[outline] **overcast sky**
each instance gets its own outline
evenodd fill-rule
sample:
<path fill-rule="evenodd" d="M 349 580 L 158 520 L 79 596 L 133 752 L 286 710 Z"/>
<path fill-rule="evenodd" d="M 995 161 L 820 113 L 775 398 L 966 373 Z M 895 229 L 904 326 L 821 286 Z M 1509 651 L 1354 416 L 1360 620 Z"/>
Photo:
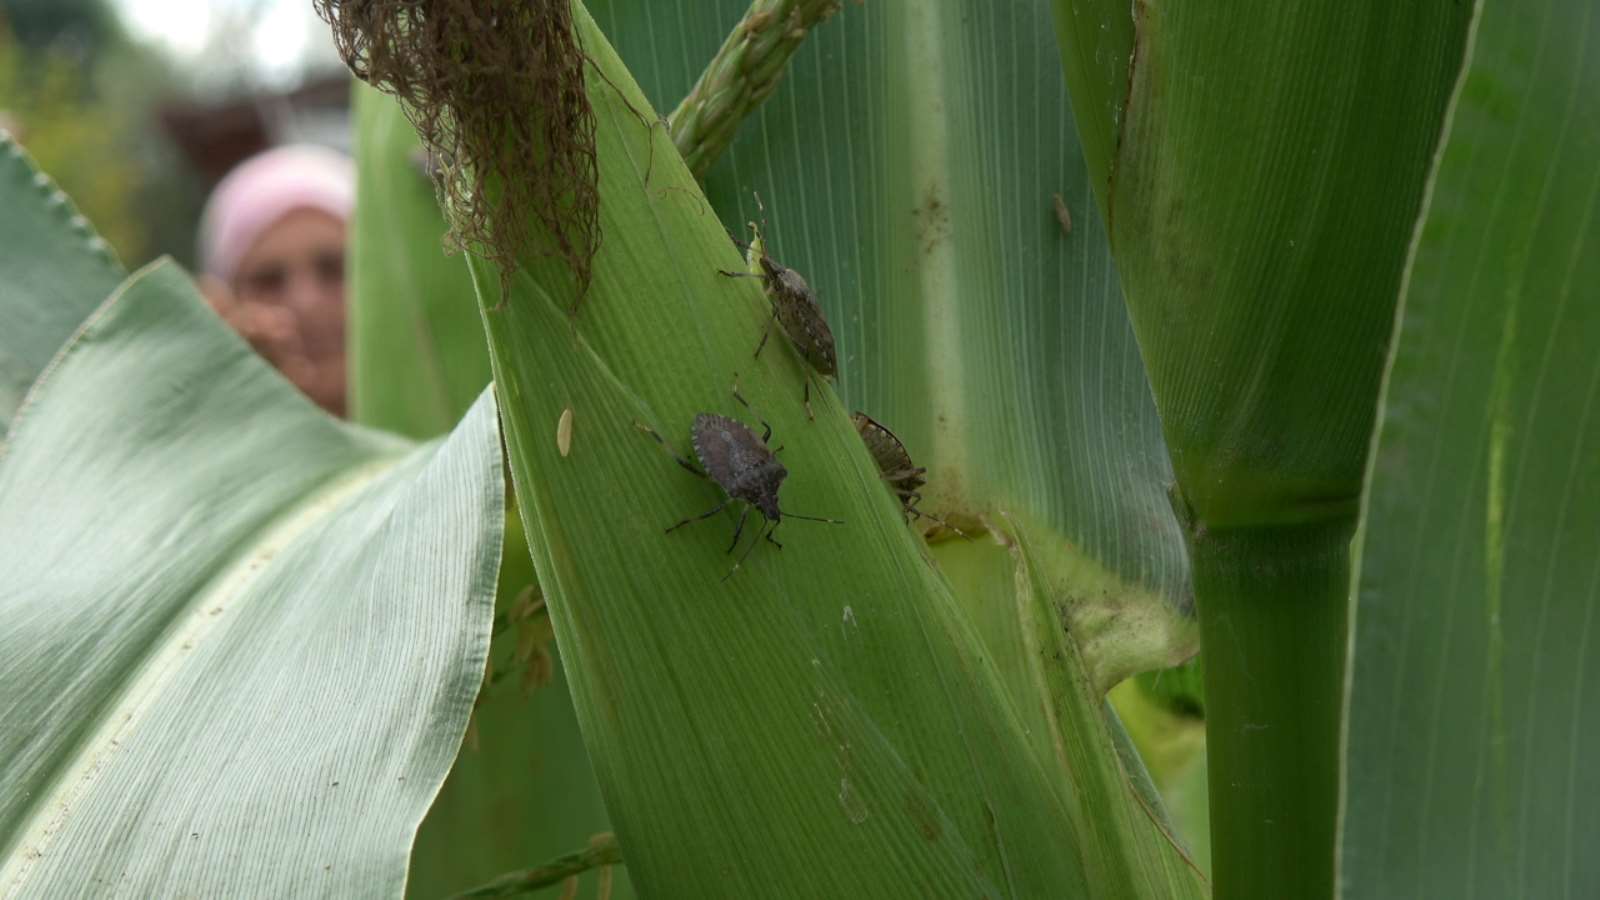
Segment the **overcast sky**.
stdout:
<path fill-rule="evenodd" d="M 187 67 L 197 69 L 244 69 L 253 80 L 274 84 L 294 83 L 307 68 L 321 69 L 338 65 L 327 25 L 316 16 L 310 0 L 110 0 L 132 33 L 138 38 L 162 48 Z"/>

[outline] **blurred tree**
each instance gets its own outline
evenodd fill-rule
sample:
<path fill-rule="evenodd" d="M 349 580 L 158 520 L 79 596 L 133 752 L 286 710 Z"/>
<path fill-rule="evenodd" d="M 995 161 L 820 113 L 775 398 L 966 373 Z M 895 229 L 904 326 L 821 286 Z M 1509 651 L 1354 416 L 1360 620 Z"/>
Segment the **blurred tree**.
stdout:
<path fill-rule="evenodd" d="M 6 21 L 14 41 L 27 51 L 48 49 L 73 53 L 84 58 L 96 58 L 109 47 L 127 42 L 127 37 L 115 13 L 104 0 L 0 0 L 0 18 Z"/>
<path fill-rule="evenodd" d="M 76 54 L 54 46 L 30 47 L 21 45 L 5 22 L 0 21 L 0 104 L 7 128 L 15 133 L 43 170 L 50 172 L 126 262 L 136 260 L 144 254 L 145 242 L 133 202 L 139 183 L 139 170 L 127 152 L 127 133 L 131 127 L 124 112 L 95 100 Z"/>
<path fill-rule="evenodd" d="M 0 126 L 10 130 L 73 199 L 127 264 L 135 266 L 160 253 L 170 253 L 187 262 L 192 256 L 194 222 L 202 199 L 199 186 L 153 126 L 152 110 L 172 84 L 171 66 L 159 53 L 132 40 L 104 0 L 0 0 Z"/>

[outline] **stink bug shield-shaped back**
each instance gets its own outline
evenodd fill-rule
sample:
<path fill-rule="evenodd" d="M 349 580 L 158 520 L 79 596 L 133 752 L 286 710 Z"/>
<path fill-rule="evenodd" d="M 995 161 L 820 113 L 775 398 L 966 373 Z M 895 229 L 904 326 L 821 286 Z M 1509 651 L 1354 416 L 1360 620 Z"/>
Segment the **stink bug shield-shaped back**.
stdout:
<path fill-rule="evenodd" d="M 813 292 L 800 274 L 777 262 L 767 252 L 765 238 L 754 222 L 749 224 L 754 237 L 747 249 L 747 263 L 752 271 L 734 272 L 719 270 L 720 274 L 730 277 L 755 277 L 762 280 L 764 292 L 772 307 L 772 314 L 753 356 L 759 357 L 770 336 L 773 322 L 777 322 L 796 350 L 809 367 L 805 387 L 804 400 L 808 418 L 814 418 L 809 402 L 810 376 L 812 372 L 824 378 L 835 376 L 837 370 L 834 338 Z"/>
<path fill-rule="evenodd" d="M 654 429 L 639 423 L 635 426 L 653 437 L 686 470 L 717 485 L 725 495 L 722 501 L 707 512 L 686 518 L 667 528 L 667 534 L 693 522 L 709 518 L 736 501 L 741 501 L 743 506 L 732 540 L 726 552 L 732 554 L 737 547 L 751 508 L 762 515 L 764 522 L 760 537 L 753 539 L 723 580 L 734 574 L 762 539 L 781 549 L 782 545 L 772 535 L 785 516 L 803 520 L 842 524 L 840 520 L 789 513 L 780 508 L 779 492 L 788 472 L 767 443 L 771 436 L 771 426 L 762 420 L 763 433 L 759 436 L 740 420 L 712 413 L 699 413 L 693 423 L 690 438 L 699 467 L 683 457 Z M 746 408 L 754 412 L 735 384 L 732 395 Z"/>
<path fill-rule="evenodd" d="M 902 501 L 904 511 L 909 515 L 915 511 L 916 502 L 922 498 L 918 490 L 926 484 L 926 468 L 915 466 L 903 442 L 885 426 L 863 413 L 855 411 L 852 415 L 852 422 L 869 451 L 883 479 Z"/>
<path fill-rule="evenodd" d="M 966 534 L 941 517 L 921 511 L 918 506 L 922 498 L 919 490 L 927 483 L 926 468 L 915 466 L 903 442 L 885 426 L 860 411 L 851 415 L 852 422 L 874 461 L 884 482 L 899 499 L 906 518 L 929 519 L 965 538 Z"/>

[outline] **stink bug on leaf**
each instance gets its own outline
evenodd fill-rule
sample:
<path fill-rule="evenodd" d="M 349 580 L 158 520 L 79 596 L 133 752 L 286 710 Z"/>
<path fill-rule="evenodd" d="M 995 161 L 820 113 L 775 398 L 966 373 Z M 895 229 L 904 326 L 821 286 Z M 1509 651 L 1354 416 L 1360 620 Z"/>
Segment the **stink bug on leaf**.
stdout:
<path fill-rule="evenodd" d="M 834 338 L 813 292 L 800 274 L 777 262 L 767 253 L 765 237 L 755 223 L 748 223 L 754 237 L 747 248 L 747 263 L 752 271 L 738 272 L 719 270 L 720 274 L 730 277 L 754 277 L 762 280 L 765 293 L 772 307 L 772 314 L 753 356 L 759 357 L 771 333 L 773 320 L 780 325 L 792 344 L 814 373 L 825 378 L 834 376 L 837 370 Z M 815 419 L 809 401 L 810 372 L 805 383 L 804 401 L 808 418 Z"/>
<path fill-rule="evenodd" d="M 926 484 L 926 468 L 915 466 L 903 442 L 885 426 L 860 411 L 852 413 L 851 419 L 890 490 L 900 499 L 904 516 L 908 518 L 929 519 L 963 537 L 967 537 L 962 531 L 942 518 L 922 511 L 917 507 L 921 499 L 920 489 Z"/>
<path fill-rule="evenodd" d="M 841 520 L 787 513 L 779 505 L 779 490 L 788 473 L 774 450 L 767 443 L 771 436 L 771 426 L 758 418 L 765 431 L 758 437 L 751 428 L 739 420 L 711 413 L 700 413 L 695 418 L 691 433 L 692 443 L 699 466 L 680 456 L 656 430 L 636 421 L 635 426 L 653 437 L 686 470 L 717 485 L 725 495 L 723 501 L 703 514 L 687 518 L 665 529 L 669 533 L 685 525 L 711 517 L 735 501 L 744 503 L 728 553 L 736 549 L 750 510 L 754 508 L 768 524 L 759 538 L 753 539 L 723 580 L 732 577 L 762 538 L 781 549 L 773 534 L 784 517 L 843 525 Z M 755 412 L 739 391 L 736 381 L 732 394 L 748 411 Z"/>

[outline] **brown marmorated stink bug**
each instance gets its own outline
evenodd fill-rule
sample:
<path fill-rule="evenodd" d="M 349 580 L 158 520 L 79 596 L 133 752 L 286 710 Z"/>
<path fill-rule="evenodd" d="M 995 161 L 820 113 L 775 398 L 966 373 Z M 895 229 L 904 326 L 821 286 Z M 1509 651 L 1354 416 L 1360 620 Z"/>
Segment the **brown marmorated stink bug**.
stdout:
<path fill-rule="evenodd" d="M 904 515 L 908 518 L 929 519 L 963 537 L 967 535 L 941 517 L 921 511 L 917 506 L 921 499 L 920 489 L 926 484 L 926 468 L 915 466 L 903 442 L 885 426 L 860 411 L 852 413 L 851 419 L 890 490 L 900 499 Z"/>
<path fill-rule="evenodd" d="M 765 237 L 755 223 L 748 223 L 754 237 L 746 249 L 747 263 L 751 270 L 743 272 L 717 271 L 727 277 L 754 277 L 762 280 L 765 293 L 772 307 L 772 315 L 755 350 L 754 358 L 759 357 L 771 333 L 773 320 L 778 322 L 796 350 L 816 375 L 825 378 L 834 376 L 837 370 L 834 338 L 812 290 L 798 273 L 774 260 L 767 252 Z M 805 384 L 804 402 L 808 418 L 815 420 L 809 401 L 810 375 L 809 371 Z"/>
<path fill-rule="evenodd" d="M 788 473 L 775 454 L 783 448 L 770 449 L 771 426 L 758 418 L 765 431 L 758 437 L 751 428 L 739 420 L 711 413 L 700 413 L 695 418 L 691 432 L 692 444 L 700 467 L 683 458 L 654 428 L 635 422 L 636 427 L 653 437 L 686 470 L 717 485 L 725 494 L 723 501 L 704 514 L 688 517 L 664 530 L 669 533 L 685 525 L 711 517 L 736 500 L 744 503 L 728 553 L 736 549 L 751 508 L 756 509 L 768 523 L 761 536 L 753 540 L 723 580 L 732 577 L 762 538 L 782 549 L 772 534 L 784 517 L 843 525 L 841 520 L 784 512 L 779 505 L 779 490 Z M 740 392 L 736 380 L 732 394 L 748 411 L 755 412 Z"/>

